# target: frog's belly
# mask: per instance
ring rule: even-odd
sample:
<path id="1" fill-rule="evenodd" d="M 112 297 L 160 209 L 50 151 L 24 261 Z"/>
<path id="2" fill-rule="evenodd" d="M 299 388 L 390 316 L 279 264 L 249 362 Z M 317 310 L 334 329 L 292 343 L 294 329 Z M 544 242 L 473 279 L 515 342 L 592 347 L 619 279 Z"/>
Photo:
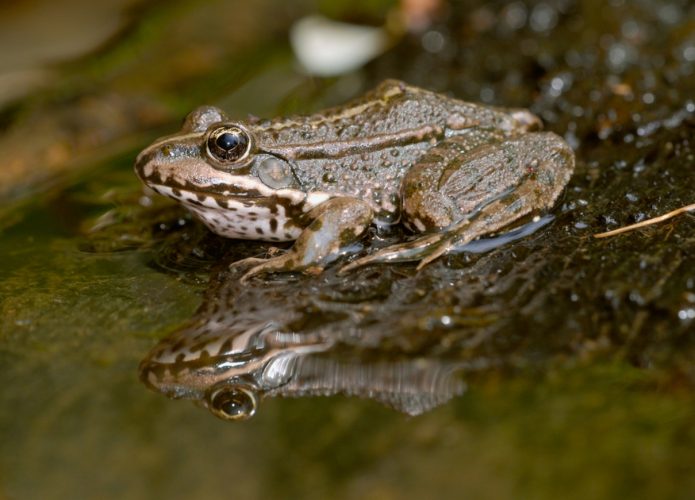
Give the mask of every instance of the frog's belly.
<path id="1" fill-rule="evenodd" d="M 272 241 L 294 241 L 303 229 L 287 218 L 285 207 L 279 203 L 274 210 L 264 206 L 251 205 L 236 201 L 229 200 L 226 208 L 219 207 L 212 209 L 208 207 L 187 203 L 183 204 L 195 215 L 213 232 L 221 236 L 231 238 Z"/>

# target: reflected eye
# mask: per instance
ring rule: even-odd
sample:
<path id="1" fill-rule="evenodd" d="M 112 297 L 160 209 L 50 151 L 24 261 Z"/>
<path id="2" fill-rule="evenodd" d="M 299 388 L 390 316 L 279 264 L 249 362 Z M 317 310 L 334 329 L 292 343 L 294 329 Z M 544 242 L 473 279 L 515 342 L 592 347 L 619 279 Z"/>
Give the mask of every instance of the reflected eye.
<path id="1" fill-rule="evenodd" d="M 209 132 L 207 140 L 207 150 L 209 155 L 218 162 L 227 164 L 239 162 L 247 157 L 251 148 L 251 142 L 248 133 L 240 127 L 231 125 L 216 127 Z"/>
<path id="2" fill-rule="evenodd" d="M 209 408 L 214 415 L 225 420 L 243 420 L 252 417 L 255 413 L 257 405 L 257 398 L 255 394 L 249 390 L 242 388 L 223 388 L 212 393 L 209 397 Z"/>

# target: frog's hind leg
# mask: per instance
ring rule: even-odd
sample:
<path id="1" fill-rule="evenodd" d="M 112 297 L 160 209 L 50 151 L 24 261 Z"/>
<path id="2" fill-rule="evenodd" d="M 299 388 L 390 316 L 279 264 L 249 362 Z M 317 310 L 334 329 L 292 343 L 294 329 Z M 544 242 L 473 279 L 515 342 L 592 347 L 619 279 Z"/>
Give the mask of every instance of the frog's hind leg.
<path id="1" fill-rule="evenodd" d="M 451 153 L 461 149 L 462 137 L 450 138 L 424 156 L 407 174 L 402 185 L 404 223 L 413 230 L 430 233 L 409 242 L 388 247 L 351 263 L 341 271 L 347 271 L 366 264 L 389 262 L 420 261 L 419 268 L 484 234 L 495 232 L 524 216 L 549 208 L 567 183 L 574 167 L 574 156 L 568 145 L 554 133 L 529 133 L 500 142 L 484 144 L 458 156 Z"/>

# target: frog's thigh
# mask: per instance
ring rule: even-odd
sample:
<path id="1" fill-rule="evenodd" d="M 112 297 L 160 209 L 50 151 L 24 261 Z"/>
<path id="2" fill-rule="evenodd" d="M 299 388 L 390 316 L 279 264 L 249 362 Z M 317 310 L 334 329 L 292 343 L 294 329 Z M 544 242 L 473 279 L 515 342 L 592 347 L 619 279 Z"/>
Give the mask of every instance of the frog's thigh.
<path id="1" fill-rule="evenodd" d="M 366 202 L 352 198 L 343 197 L 331 199 L 312 210 L 309 215 L 313 220 L 302 232 L 288 252 L 282 255 L 271 258 L 256 266 L 246 273 L 242 279 L 245 280 L 254 275 L 268 272 L 287 271 L 300 271 L 312 268 L 320 269 L 332 257 L 336 257 L 344 247 L 353 243 L 362 235 L 373 219 L 373 211 Z"/>
<path id="2" fill-rule="evenodd" d="M 439 153 L 426 155 L 404 178 L 402 189 L 404 223 L 415 230 L 431 233 L 406 243 L 392 246 L 353 262 L 345 270 L 372 263 L 421 260 L 421 267 L 456 247 L 461 246 L 482 235 L 497 231 L 525 215 L 550 207 L 568 181 L 574 167 L 574 156 L 568 145 L 554 133 L 530 133 L 501 142 L 481 146 L 447 162 L 438 161 L 436 156 L 444 157 L 443 150 L 451 144 L 451 148 L 457 148 L 455 141 L 448 140 L 437 146 Z"/>
<path id="3" fill-rule="evenodd" d="M 404 223 L 415 231 L 439 231 L 444 230 L 480 211 L 485 212 L 487 216 L 493 216 L 491 204 L 495 204 L 495 210 L 501 207 L 494 202 L 504 199 L 504 209 L 494 219 L 512 220 L 530 212 L 551 206 L 569 179 L 574 166 L 573 154 L 566 143 L 557 135 L 548 132 L 526 134 L 504 141 L 483 145 L 462 155 L 453 156 L 448 153 L 457 149 L 460 138 L 453 138 L 446 140 L 414 166 L 404 178 L 402 188 Z M 487 232 L 496 230 L 491 227 Z"/>

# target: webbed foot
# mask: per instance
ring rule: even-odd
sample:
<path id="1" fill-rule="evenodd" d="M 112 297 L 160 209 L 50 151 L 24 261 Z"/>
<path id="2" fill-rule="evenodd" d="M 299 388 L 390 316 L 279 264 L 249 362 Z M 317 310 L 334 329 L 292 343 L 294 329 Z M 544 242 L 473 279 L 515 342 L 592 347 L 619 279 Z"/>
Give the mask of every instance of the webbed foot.
<path id="1" fill-rule="evenodd" d="M 239 278 L 240 284 L 247 284 L 251 278 L 265 274 L 280 272 L 301 272 L 305 274 L 318 274 L 323 271 L 323 267 L 319 265 L 298 265 L 292 258 L 293 256 L 288 253 L 283 255 L 267 259 L 253 258 L 244 259 L 238 262 L 241 264 L 256 264 Z M 236 263 L 231 266 L 236 267 Z"/>
<path id="2" fill-rule="evenodd" d="M 374 253 L 358 259 L 346 265 L 339 270 L 338 274 L 344 274 L 360 267 L 373 264 L 419 261 L 418 269 L 446 253 L 450 248 L 449 238 L 441 234 L 434 234 L 418 238 L 409 242 L 392 245 L 377 251 Z"/>

